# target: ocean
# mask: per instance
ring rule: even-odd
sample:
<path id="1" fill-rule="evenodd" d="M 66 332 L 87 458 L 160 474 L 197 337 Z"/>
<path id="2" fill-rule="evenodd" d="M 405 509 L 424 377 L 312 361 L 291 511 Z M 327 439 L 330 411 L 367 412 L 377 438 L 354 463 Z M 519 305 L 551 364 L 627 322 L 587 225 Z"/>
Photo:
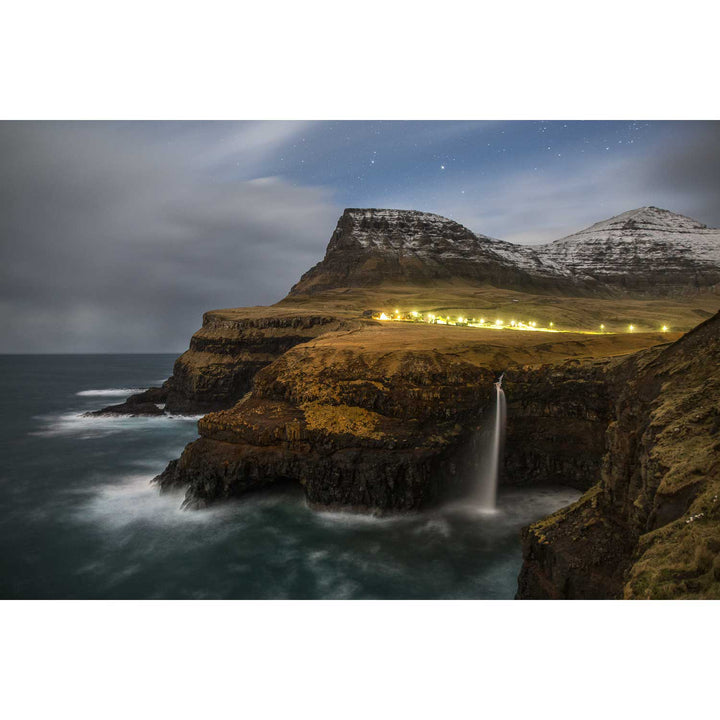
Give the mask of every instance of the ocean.
<path id="1" fill-rule="evenodd" d="M 82 413 L 122 400 L 139 389 L 159 384 L 170 375 L 175 355 L 0 355 L 0 598 L 27 599 L 319 599 L 508 599 L 514 596 L 521 563 L 520 528 L 575 500 L 580 493 L 568 488 L 499 490 L 497 511 L 489 514 L 457 502 L 426 513 L 390 518 L 310 511 L 299 488 L 284 486 L 200 511 L 182 510 L 183 492 L 161 495 L 150 481 L 197 436 L 197 417 L 85 418 Z"/>

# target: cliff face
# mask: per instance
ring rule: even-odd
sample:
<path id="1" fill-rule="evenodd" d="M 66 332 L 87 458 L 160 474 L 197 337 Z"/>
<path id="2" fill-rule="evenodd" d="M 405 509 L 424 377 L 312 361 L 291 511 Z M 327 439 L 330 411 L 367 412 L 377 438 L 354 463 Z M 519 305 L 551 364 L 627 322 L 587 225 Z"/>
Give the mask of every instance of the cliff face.
<path id="1" fill-rule="evenodd" d="M 535 486 L 544 484 L 569 486 L 586 491 L 599 475 L 605 448 L 605 435 L 611 413 L 611 402 L 607 379 L 608 372 L 619 361 L 610 359 L 594 360 L 571 360 L 563 363 L 507 370 L 504 385 L 507 401 L 507 431 L 505 465 L 505 474 L 513 484 Z"/>
<path id="2" fill-rule="evenodd" d="M 619 365 L 611 375 L 611 387 L 616 398 L 606 440 L 607 448 L 600 482 L 575 504 L 524 530 L 524 564 L 519 580 L 519 598 L 557 597 L 574 598 L 614 597 L 637 598 L 720 597 L 720 407 L 720 313 L 668 347 L 639 353 Z"/>
<path id="3" fill-rule="evenodd" d="M 187 447 L 179 461 L 174 461 L 158 479 L 162 487 L 188 484 L 187 503 L 195 506 L 234 496 L 271 482 L 292 481 L 302 484 L 311 505 L 376 512 L 398 512 L 423 508 L 462 483 L 462 474 L 451 453 L 463 432 L 462 424 L 476 418 L 491 397 L 493 372 L 438 353 L 379 348 L 360 352 L 321 344 L 296 347 L 256 375 L 253 393 L 230 410 L 208 414 L 199 423 L 200 439 Z"/>
<path id="4" fill-rule="evenodd" d="M 158 415 L 165 413 L 198 414 L 231 407 L 250 390 L 256 373 L 295 346 L 311 340 L 325 333 L 360 327 L 366 320 L 342 311 L 330 312 L 260 307 L 212 311 L 204 314 L 202 328 L 192 336 L 189 349 L 176 360 L 171 377 L 159 388 L 152 388 L 132 396 L 122 404 L 112 405 L 90 414 Z M 164 410 L 157 405 L 164 404 Z"/>
<path id="5" fill-rule="evenodd" d="M 171 412 L 205 412 L 230 407 L 249 391 L 255 374 L 296 345 L 306 342 L 324 333 L 357 326 L 360 320 L 349 320 L 348 315 L 298 310 L 286 311 L 267 308 L 241 308 L 235 310 L 217 311 L 205 313 L 202 328 L 192 336 L 189 349 L 175 361 L 172 377 L 168 380 L 167 410 Z"/>
<path id="6" fill-rule="evenodd" d="M 310 504 L 382 513 L 415 510 L 468 490 L 475 476 L 473 440 L 487 425 L 485 415 L 494 402 L 493 380 L 505 369 L 507 394 L 514 418 L 508 435 L 509 481 L 573 485 L 586 490 L 590 471 L 600 459 L 609 406 L 602 383 L 607 363 L 568 358 L 624 351 L 629 345 L 616 346 L 604 336 L 562 336 L 551 342 L 539 332 L 532 340 L 521 333 L 370 321 L 357 329 L 326 334 L 293 348 L 256 374 L 252 392 L 231 409 L 207 415 L 199 423 L 200 437 L 158 479 L 162 487 L 185 485 L 189 505 L 200 505 L 239 495 L 268 483 L 291 481 L 303 485 Z M 646 343 L 663 339 L 660 333 L 650 338 L 626 335 L 625 342 Z M 532 357 L 538 365 L 525 364 Z"/>

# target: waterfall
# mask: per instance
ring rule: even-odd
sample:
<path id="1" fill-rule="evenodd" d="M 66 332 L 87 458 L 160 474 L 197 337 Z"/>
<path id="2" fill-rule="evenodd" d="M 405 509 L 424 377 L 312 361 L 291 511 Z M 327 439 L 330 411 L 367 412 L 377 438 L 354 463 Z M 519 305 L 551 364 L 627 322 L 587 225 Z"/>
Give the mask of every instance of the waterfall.
<path id="1" fill-rule="evenodd" d="M 479 466 L 480 476 L 476 494 L 481 510 L 494 510 L 496 505 L 496 498 L 499 473 L 503 455 L 506 418 L 506 404 L 505 395 L 502 387 L 503 373 L 495 383 L 496 395 L 496 404 L 493 429 L 488 443 L 481 449 L 482 457 Z"/>

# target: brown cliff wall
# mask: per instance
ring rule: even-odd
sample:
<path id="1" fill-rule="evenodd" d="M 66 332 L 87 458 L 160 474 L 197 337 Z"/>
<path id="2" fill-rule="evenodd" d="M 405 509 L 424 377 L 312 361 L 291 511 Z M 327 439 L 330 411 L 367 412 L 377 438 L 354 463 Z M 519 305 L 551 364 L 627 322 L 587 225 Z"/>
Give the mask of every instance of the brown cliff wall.
<path id="1" fill-rule="evenodd" d="M 524 563 L 519 580 L 518 598 L 564 597 L 569 598 L 621 597 L 636 598 L 720 597 L 720 406 L 720 313 L 668 347 L 639 353 L 618 366 L 611 377 L 615 399 L 601 481 L 574 505 L 524 530 Z"/>
<path id="2" fill-rule="evenodd" d="M 231 310 L 213 311 L 204 314 L 202 328 L 192 336 L 189 349 L 175 361 L 172 377 L 168 381 L 167 411 L 172 412 L 188 413 L 206 412 L 231 407 L 250 390 L 253 378 L 259 370 L 265 367 L 291 348 L 325 333 L 357 325 L 346 315 L 298 310 L 277 310 L 273 308 L 240 308 Z"/>

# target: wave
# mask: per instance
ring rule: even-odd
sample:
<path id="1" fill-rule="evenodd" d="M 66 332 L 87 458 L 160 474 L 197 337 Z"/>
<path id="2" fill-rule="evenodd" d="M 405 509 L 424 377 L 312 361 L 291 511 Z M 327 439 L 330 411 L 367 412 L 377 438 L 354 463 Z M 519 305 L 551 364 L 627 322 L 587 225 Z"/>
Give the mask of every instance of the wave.
<path id="1" fill-rule="evenodd" d="M 77 392 L 76 395 L 86 397 L 121 397 L 130 395 L 141 392 L 147 388 L 109 388 L 107 389 L 90 389 Z"/>
<path id="2" fill-rule="evenodd" d="M 80 439 L 86 439 L 101 437 L 120 432 L 144 430 L 164 427 L 168 424 L 196 423 L 203 415 L 174 415 L 140 416 L 111 415 L 89 416 L 82 412 L 72 412 L 59 415 L 49 416 L 36 416 L 45 426 L 29 435 L 45 437 L 72 435 Z"/>
<path id="3" fill-rule="evenodd" d="M 232 506 L 220 506 L 199 511 L 181 509 L 185 490 L 160 492 L 158 486 L 150 483 L 154 475 L 141 474 L 125 476 L 118 482 L 108 483 L 96 486 L 91 497 L 76 510 L 76 520 L 102 526 L 108 530 L 119 530 L 137 523 L 156 525 L 182 525 L 191 526 L 214 525 L 220 517 L 228 517 L 233 511 Z M 216 528 L 219 533 L 227 528 Z"/>

